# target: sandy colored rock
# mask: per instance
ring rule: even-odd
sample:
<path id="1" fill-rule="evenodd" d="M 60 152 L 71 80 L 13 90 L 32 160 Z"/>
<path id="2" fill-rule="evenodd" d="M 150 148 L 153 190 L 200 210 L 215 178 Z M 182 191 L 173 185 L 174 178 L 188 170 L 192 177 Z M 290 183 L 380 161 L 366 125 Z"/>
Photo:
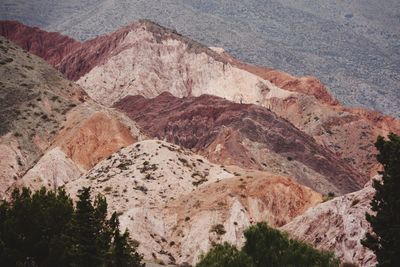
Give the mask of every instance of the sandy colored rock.
<path id="1" fill-rule="evenodd" d="M 376 259 L 374 253 L 361 245 L 360 240 L 364 238 L 366 233 L 371 230 L 369 224 L 365 218 L 366 212 L 370 212 L 370 203 L 375 191 L 370 185 L 361 190 L 320 204 L 309 210 L 281 228 L 281 230 L 286 231 L 293 237 L 308 242 L 315 247 L 326 250 L 332 250 L 343 262 L 351 262 L 363 266 L 376 266 Z"/>
<path id="2" fill-rule="evenodd" d="M 186 262 L 195 263 L 199 254 L 208 250 L 213 242 L 229 241 L 239 245 L 243 242 L 242 234 L 244 229 L 257 221 L 268 220 L 271 225 L 280 226 L 323 200 L 321 195 L 285 177 L 276 176 L 263 172 L 245 170 L 234 166 L 224 167 L 210 163 L 207 159 L 179 146 L 158 140 L 148 140 L 136 143 L 121 150 L 98 164 L 86 175 L 65 185 L 67 189 L 73 196 L 81 186 L 91 186 L 93 193 L 101 193 L 106 196 L 110 210 L 120 213 L 121 226 L 129 229 L 133 238 L 140 242 L 140 250 L 149 261 L 161 260 L 166 263 L 181 263 Z M 219 235 L 212 231 L 216 224 L 223 224 L 226 234 Z"/>
<path id="3" fill-rule="evenodd" d="M 13 187 L 29 187 L 33 191 L 39 190 L 43 186 L 47 188 L 55 191 L 58 187 L 63 186 L 70 181 L 72 181 L 80 177 L 83 173 L 73 161 L 69 158 L 65 154 L 58 146 L 46 152 L 42 158 L 38 161 L 39 162 L 25 174 L 22 179 L 17 182 Z"/>

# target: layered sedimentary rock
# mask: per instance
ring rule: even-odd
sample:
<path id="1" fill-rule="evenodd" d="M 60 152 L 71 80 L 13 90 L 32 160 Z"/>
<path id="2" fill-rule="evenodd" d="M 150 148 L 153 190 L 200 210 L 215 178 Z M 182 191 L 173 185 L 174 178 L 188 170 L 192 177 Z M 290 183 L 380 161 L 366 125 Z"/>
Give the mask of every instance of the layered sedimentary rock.
<path id="1" fill-rule="evenodd" d="M 54 66 L 61 62 L 64 56 L 68 54 L 80 46 L 80 42 L 56 32 L 46 32 L 39 29 L 40 28 L 26 26 L 16 21 L 0 21 L 0 35 L 1 35 L 14 42 L 21 47 L 29 52 L 42 58 Z"/>
<path id="2" fill-rule="evenodd" d="M 380 113 L 359 109 L 344 108 L 333 98 L 326 87 L 314 77 L 294 77 L 286 73 L 268 68 L 254 66 L 238 61 L 220 49 L 211 49 L 182 36 L 175 32 L 148 21 L 141 21 L 127 26 L 115 32 L 80 44 L 76 48 L 66 51 L 60 62 L 53 64 L 68 77 L 78 81 L 90 96 L 104 104 L 110 105 L 128 95 L 143 95 L 147 97 L 154 97 L 163 92 L 167 91 L 178 97 L 212 94 L 240 103 L 252 103 L 267 107 L 292 123 L 298 128 L 315 138 L 318 143 L 326 147 L 343 159 L 364 175 L 363 183 L 367 182 L 371 176 L 375 175 L 378 168 L 374 159 L 375 149 L 373 144 L 378 135 L 386 135 L 390 132 L 400 133 L 400 121 Z M 9 35 L 9 38 L 29 43 L 29 40 L 17 35 Z M 46 32 L 41 32 L 37 35 L 44 36 Z M 3 23 L 3 28 L 7 28 L 7 23 Z"/>
<path id="3" fill-rule="evenodd" d="M 151 136 L 166 140 L 198 152 L 215 162 L 240 166 L 246 168 L 264 169 L 282 174 L 287 173 L 301 183 L 323 193 L 333 192 L 339 194 L 355 191 L 362 185 L 362 176 L 333 154 L 316 143 L 313 139 L 297 129 L 291 124 L 267 109 L 256 105 L 234 103 L 218 97 L 207 95 L 197 97 L 177 98 L 168 93 L 164 93 L 157 97 L 152 99 L 147 99 L 141 96 L 133 96 L 127 97 L 116 103 L 115 107 L 126 113 L 132 120 L 136 121 L 143 131 Z"/>
<path id="4" fill-rule="evenodd" d="M 361 266 L 376 266 L 376 259 L 374 253 L 363 246 L 359 241 L 365 238 L 365 234 L 371 230 L 369 224 L 365 218 L 366 212 L 371 213 L 370 206 L 370 202 L 375 192 L 371 185 L 370 185 L 361 190 L 320 204 L 315 207 L 310 209 L 304 214 L 300 216 L 281 228 L 281 230 L 288 232 L 293 237 L 303 240 L 320 249 L 334 251 L 337 256 L 343 261 L 357 264 Z"/>

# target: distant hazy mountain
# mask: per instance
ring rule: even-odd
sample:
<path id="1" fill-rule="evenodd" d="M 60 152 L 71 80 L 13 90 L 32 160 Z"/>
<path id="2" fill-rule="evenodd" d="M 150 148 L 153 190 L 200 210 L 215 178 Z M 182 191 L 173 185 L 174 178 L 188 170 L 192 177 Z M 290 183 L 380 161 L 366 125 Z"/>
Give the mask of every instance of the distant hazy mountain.
<path id="1" fill-rule="evenodd" d="M 39 0 L 2 0 L 0 4 L 0 19 L 16 19 L 28 24 L 44 27 L 48 30 L 58 31 L 82 40 L 88 39 L 116 29 L 120 26 L 141 18 L 151 19 L 165 26 L 174 28 L 181 33 L 210 46 L 221 46 L 234 55 L 248 62 L 281 69 L 296 75 L 304 75 L 311 74 L 320 78 L 340 101 L 348 105 L 368 107 L 399 117 L 400 113 L 400 7 L 399 0 L 331 1 L 291 0 L 250 0 L 246 1 L 228 0 L 135 0 L 69 0 L 61 1 Z"/>

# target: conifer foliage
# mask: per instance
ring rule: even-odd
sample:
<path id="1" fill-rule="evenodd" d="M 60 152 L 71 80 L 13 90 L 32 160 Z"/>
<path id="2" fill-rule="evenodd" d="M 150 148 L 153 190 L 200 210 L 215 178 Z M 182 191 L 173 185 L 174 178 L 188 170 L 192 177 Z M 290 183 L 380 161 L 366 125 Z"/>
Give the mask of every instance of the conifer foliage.
<path id="1" fill-rule="evenodd" d="M 76 206 L 74 206 L 71 199 L 64 190 L 60 189 L 56 192 L 48 191 L 44 188 L 32 194 L 29 189 L 23 187 L 22 191 L 17 189 L 13 192 L 11 200 L 0 204 L 0 258 L 1 266 L 114 266 L 124 266 L 143 267 L 142 258 L 136 251 L 138 244 L 131 240 L 127 231 L 120 233 L 118 218 L 115 213 L 107 220 L 107 202 L 103 196 L 98 195 L 92 203 L 90 193 L 90 188 L 84 188 L 79 191 Z"/>
<path id="2" fill-rule="evenodd" d="M 383 170 L 380 174 L 382 175 L 382 180 L 374 180 L 373 186 L 376 192 L 371 203 L 371 209 L 376 214 L 367 214 L 366 219 L 371 225 L 373 230 L 373 234 L 367 234 L 362 244 L 372 250 L 377 256 L 378 266 L 400 266 L 400 136 L 391 133 L 386 141 L 383 137 L 378 137 L 377 141 L 375 145 L 379 152 L 377 159 L 383 165 Z"/>
<path id="3" fill-rule="evenodd" d="M 210 250 L 207 254 L 201 257 L 197 267 L 231 267 L 235 266 L 246 267 L 311 267 L 339 267 L 339 260 L 330 252 L 316 250 L 309 245 L 300 241 L 289 238 L 286 234 L 271 228 L 265 223 L 259 223 L 256 225 L 252 226 L 245 231 L 245 235 L 246 241 L 244 247 L 239 251 L 234 247 L 226 243 L 222 245 L 217 245 Z"/>

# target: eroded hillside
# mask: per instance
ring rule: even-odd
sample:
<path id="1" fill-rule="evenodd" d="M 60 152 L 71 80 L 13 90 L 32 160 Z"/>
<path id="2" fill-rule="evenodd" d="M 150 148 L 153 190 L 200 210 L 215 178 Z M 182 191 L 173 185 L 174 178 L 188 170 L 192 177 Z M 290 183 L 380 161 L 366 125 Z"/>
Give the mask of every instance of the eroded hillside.
<path id="1" fill-rule="evenodd" d="M 310 135 L 321 145 L 326 147 L 348 163 L 363 175 L 362 183 L 366 183 L 370 177 L 376 175 L 378 167 L 374 159 L 375 149 L 373 143 L 378 135 L 386 135 L 390 132 L 400 133 L 400 121 L 376 112 L 360 109 L 352 109 L 341 106 L 330 94 L 325 86 L 314 77 L 296 77 L 277 70 L 250 65 L 239 61 L 220 49 L 210 49 L 175 32 L 148 21 L 141 21 L 129 25 L 115 32 L 80 44 L 76 48 L 65 51 L 61 61 L 54 65 L 69 78 L 77 80 L 90 96 L 104 104 L 110 105 L 128 95 L 142 95 L 148 97 L 155 97 L 165 91 L 179 97 L 207 94 L 219 96 L 238 103 L 251 103 L 264 106 L 288 120 L 298 128 Z M 20 33 L 27 32 L 30 28 L 19 23 L 20 29 L 13 35 L 8 34 L 9 37 L 31 44 L 32 52 L 36 52 L 34 35 L 28 38 Z M 52 38 L 53 34 L 41 31 L 36 34 L 45 40 Z M 52 58 L 45 55 L 43 57 L 51 62 Z M 61 37 L 56 37 L 52 42 L 56 42 Z M 43 41 L 45 45 L 52 41 Z M 62 37 L 59 42 L 64 43 Z M 39 31 L 33 28 L 33 32 Z"/>
<path id="2" fill-rule="evenodd" d="M 129 228 L 133 238 L 140 242 L 140 251 L 145 254 L 146 259 L 161 260 L 166 263 L 196 262 L 200 254 L 208 250 L 214 242 L 228 241 L 240 245 L 243 241 L 242 234 L 244 229 L 253 223 L 266 220 L 275 226 L 280 226 L 321 201 L 323 196 L 285 177 L 272 175 L 268 173 L 212 164 L 206 159 L 174 144 L 156 140 L 148 140 L 133 144 L 112 155 L 98 164 L 84 176 L 66 185 L 67 190 L 73 195 L 83 186 L 91 186 L 93 193 L 101 193 L 106 196 L 110 210 L 120 213 L 121 226 Z"/>
<path id="3" fill-rule="evenodd" d="M 85 100 L 86 94 L 79 86 L 63 78 L 62 75 L 41 59 L 28 53 L 0 36 L 0 144 L 1 148 L 0 159 L 0 197 L 4 192 L 4 190 L 16 180 L 39 159 L 42 154 L 49 146 L 65 120 L 67 112 Z"/>
<path id="4" fill-rule="evenodd" d="M 365 235 L 370 229 L 369 223 L 365 220 L 365 214 L 371 212 L 370 207 L 370 203 L 375 192 L 370 184 L 362 190 L 328 201 L 308 210 L 306 213 L 300 216 L 281 228 L 281 230 L 287 231 L 291 236 L 308 242 L 317 248 L 334 251 L 337 256 L 343 261 L 358 264 L 361 266 L 376 266 L 376 259 L 374 253 L 363 246 L 359 241 L 364 239 Z"/>
<path id="5" fill-rule="evenodd" d="M 166 140 L 199 152 L 211 160 L 220 164 L 238 165 L 242 167 L 266 170 L 283 175 L 294 177 L 297 181 L 325 194 L 332 192 L 340 194 L 357 190 L 362 184 L 362 176 L 329 151 L 315 143 L 313 139 L 301 132 L 291 124 L 283 120 L 267 109 L 259 106 L 234 103 L 215 96 L 205 95 L 198 97 L 177 98 L 168 93 L 164 93 L 157 97 L 149 100 L 141 96 L 127 97 L 115 104 L 117 108 L 124 112 L 141 127 L 144 132 L 151 136 Z"/>

